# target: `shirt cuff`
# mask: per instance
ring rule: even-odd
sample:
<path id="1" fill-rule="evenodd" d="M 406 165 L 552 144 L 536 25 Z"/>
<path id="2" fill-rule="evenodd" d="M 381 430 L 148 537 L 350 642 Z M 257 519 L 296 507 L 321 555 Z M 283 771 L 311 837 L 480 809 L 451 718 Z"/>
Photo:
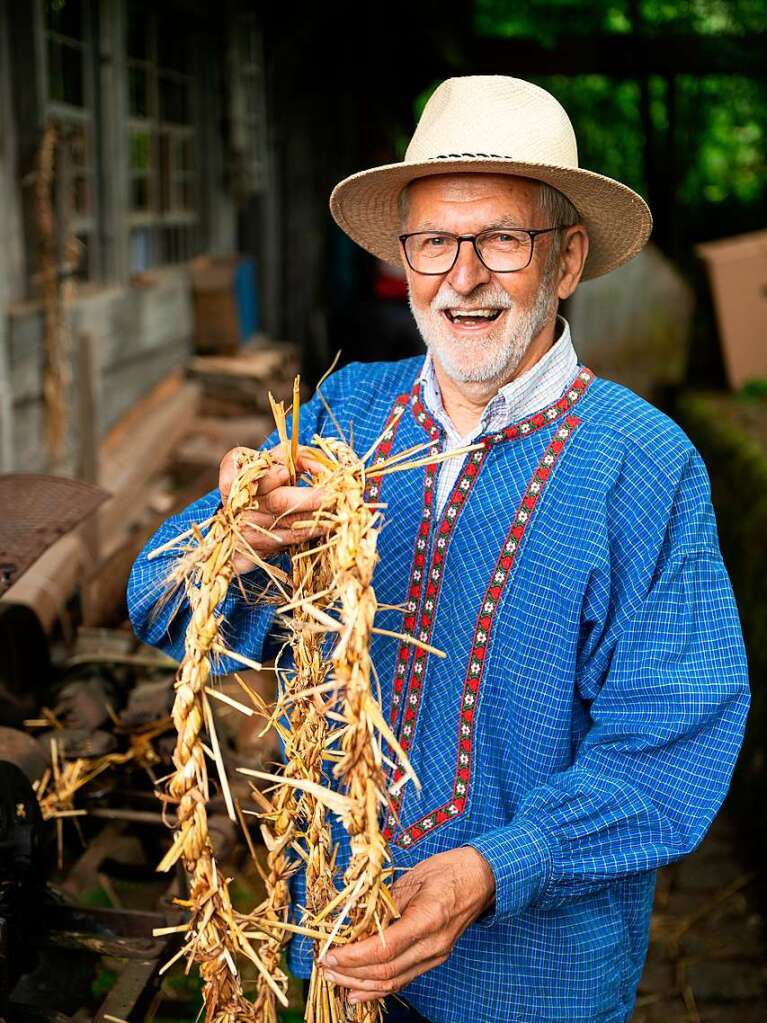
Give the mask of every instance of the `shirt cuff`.
<path id="1" fill-rule="evenodd" d="M 472 847 L 487 860 L 494 874 L 496 887 L 494 904 L 473 922 L 479 926 L 490 927 L 507 917 L 523 910 L 544 890 L 552 875 L 553 857 L 548 838 L 535 823 L 520 816 L 509 824 L 484 833 L 462 844 Z"/>

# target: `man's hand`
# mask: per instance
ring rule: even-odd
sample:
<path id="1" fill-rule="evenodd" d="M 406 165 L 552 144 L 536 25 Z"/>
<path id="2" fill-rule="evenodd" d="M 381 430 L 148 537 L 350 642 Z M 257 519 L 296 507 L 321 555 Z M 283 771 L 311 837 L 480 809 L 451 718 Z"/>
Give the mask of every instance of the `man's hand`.
<path id="1" fill-rule="evenodd" d="M 320 487 L 296 487 L 288 485 L 289 475 L 282 446 L 277 444 L 269 453 L 281 463 L 270 468 L 258 482 L 258 509 L 247 514 L 242 532 L 245 539 L 263 559 L 286 548 L 323 534 L 326 528 L 295 528 L 293 523 L 310 520 L 322 503 L 323 493 Z M 226 503 L 234 476 L 237 453 L 244 449 L 234 448 L 225 455 L 220 464 L 219 485 L 222 501 Z M 254 567 L 253 561 L 244 554 L 237 554 L 233 560 L 235 573 L 247 572 Z M 297 461 L 297 473 L 318 467 L 300 446 Z M 274 536 L 268 536 L 261 530 L 269 530 Z"/>
<path id="2" fill-rule="evenodd" d="M 491 905 L 495 894 L 495 879 L 491 868 L 483 856 L 471 847 L 460 847 L 427 858 L 402 875 L 392 887 L 392 897 L 402 917 L 383 928 L 384 945 L 380 934 L 331 950 L 321 962 L 325 976 L 333 982 L 352 989 L 348 997 L 353 1002 L 382 998 L 402 988 L 419 975 L 445 962 L 462 932 Z"/>

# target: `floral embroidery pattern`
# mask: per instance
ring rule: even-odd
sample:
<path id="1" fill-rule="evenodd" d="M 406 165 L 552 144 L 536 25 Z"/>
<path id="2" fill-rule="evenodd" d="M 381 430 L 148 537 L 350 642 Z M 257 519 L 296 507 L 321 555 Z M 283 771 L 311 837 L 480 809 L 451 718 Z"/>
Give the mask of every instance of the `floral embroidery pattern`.
<path id="1" fill-rule="evenodd" d="M 498 605 L 526 528 L 555 463 L 569 438 L 581 420 L 570 414 L 556 431 L 526 489 L 496 562 L 477 617 L 461 696 L 457 743 L 458 749 L 452 796 L 445 804 L 421 817 L 418 821 L 406 828 L 395 842 L 401 847 L 411 847 L 428 833 L 462 813 L 466 806 L 472 763 L 475 711 L 486 660 L 486 655 Z"/>
<path id="2" fill-rule="evenodd" d="M 593 372 L 584 366 L 561 398 L 541 412 L 501 431 L 480 438 L 483 448 L 470 455 L 452 490 L 437 528 L 436 539 L 428 569 L 425 564 L 436 475 L 436 464 L 426 465 L 422 517 L 416 539 L 402 632 L 427 644 L 433 629 L 435 612 L 448 544 L 462 510 L 491 448 L 499 443 L 532 433 L 566 414 L 580 397 L 594 377 Z M 459 738 L 459 762 L 452 800 L 402 833 L 396 844 L 410 845 L 430 829 L 461 812 L 465 803 L 470 765 L 471 735 Z M 428 655 L 422 648 L 415 648 L 398 739 L 405 753 L 410 749 L 414 735 Z M 527 489 L 511 529 L 524 528 L 562 444 L 557 431 Z M 396 733 L 412 644 L 402 641 L 398 652 L 392 689 L 391 724 Z M 440 431 L 421 402 L 417 378 L 410 395 L 414 418 L 436 440 Z M 398 822 L 402 796 L 391 793 L 383 834 L 390 839 Z M 461 710 L 472 709 L 482 672 L 473 676 L 477 682 L 474 691 L 469 686 L 468 705 Z M 504 569 L 503 562 L 495 567 L 491 591 L 501 588 L 506 576 L 499 582 L 494 581 Z M 485 598 L 485 617 L 492 614 L 497 604 L 491 594 Z M 395 786 L 404 773 L 398 767 L 393 778 Z M 475 643 L 469 663 L 477 662 L 474 651 L 481 648 Z M 461 762 L 462 754 L 468 757 L 465 764 Z M 460 745 L 468 740 L 468 750 Z M 519 537 L 510 537 L 518 545 Z"/>

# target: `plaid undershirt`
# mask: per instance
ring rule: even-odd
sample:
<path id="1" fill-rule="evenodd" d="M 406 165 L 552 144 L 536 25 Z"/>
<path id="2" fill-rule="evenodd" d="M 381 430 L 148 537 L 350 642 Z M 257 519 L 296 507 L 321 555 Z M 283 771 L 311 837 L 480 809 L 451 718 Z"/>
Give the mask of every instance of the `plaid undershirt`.
<path id="1" fill-rule="evenodd" d="M 572 343 L 569 324 L 563 316 L 557 314 L 555 342 L 539 360 L 517 377 L 502 387 L 487 404 L 475 429 L 464 436 L 460 435 L 443 406 L 431 354 L 428 350 L 422 372 L 424 404 L 446 431 L 445 452 L 469 444 L 484 433 L 498 431 L 556 401 L 566 390 L 577 370 L 578 359 Z M 436 498 L 439 516 L 462 468 L 462 460 L 456 456 L 441 463 L 438 470 Z"/>

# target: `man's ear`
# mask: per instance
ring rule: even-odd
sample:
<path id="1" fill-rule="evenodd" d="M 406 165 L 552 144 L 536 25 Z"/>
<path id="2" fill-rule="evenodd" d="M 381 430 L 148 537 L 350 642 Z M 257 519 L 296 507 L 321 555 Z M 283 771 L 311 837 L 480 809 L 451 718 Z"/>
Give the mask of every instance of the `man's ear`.
<path id="1" fill-rule="evenodd" d="M 568 227 L 562 244 L 560 259 L 560 275 L 557 287 L 557 295 L 562 301 L 574 293 L 582 276 L 589 249 L 589 241 L 588 232 L 584 224 L 579 224 Z"/>

